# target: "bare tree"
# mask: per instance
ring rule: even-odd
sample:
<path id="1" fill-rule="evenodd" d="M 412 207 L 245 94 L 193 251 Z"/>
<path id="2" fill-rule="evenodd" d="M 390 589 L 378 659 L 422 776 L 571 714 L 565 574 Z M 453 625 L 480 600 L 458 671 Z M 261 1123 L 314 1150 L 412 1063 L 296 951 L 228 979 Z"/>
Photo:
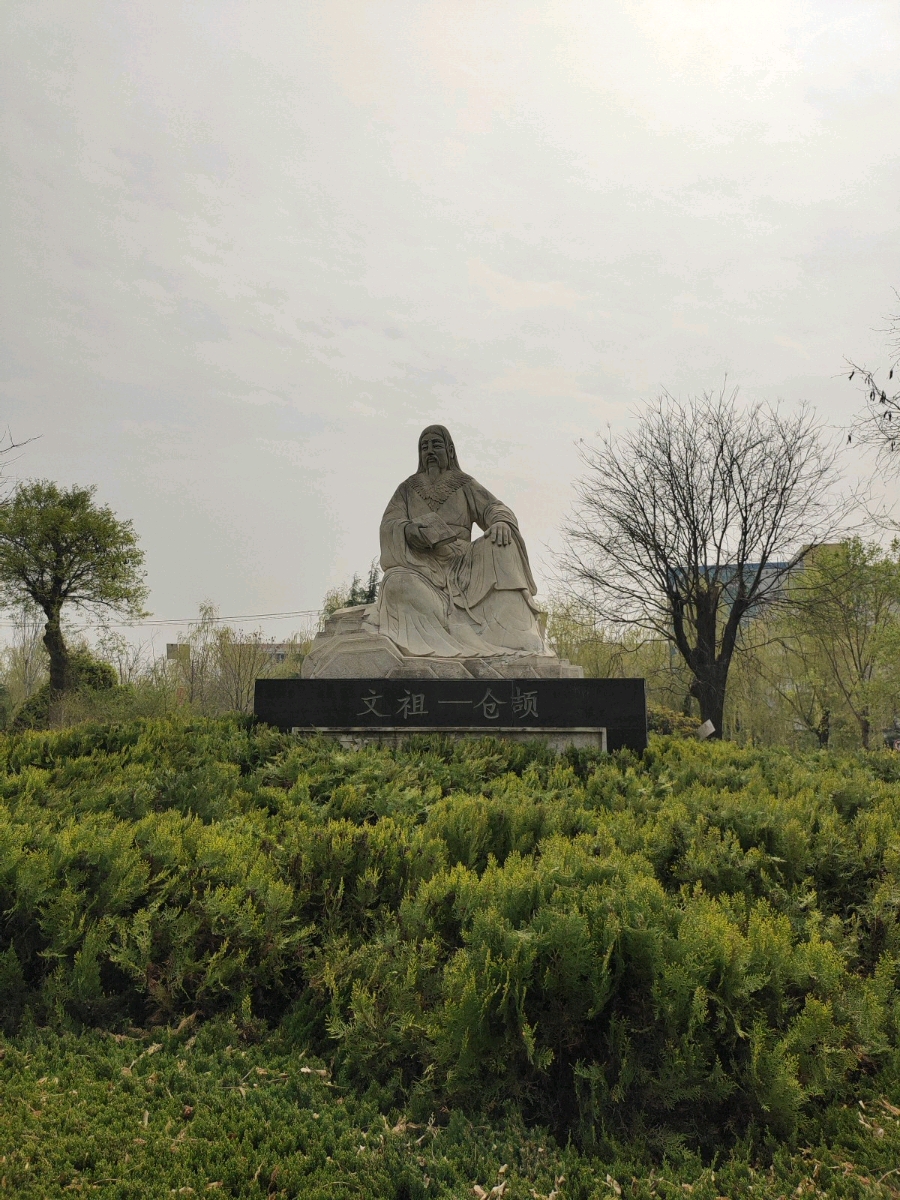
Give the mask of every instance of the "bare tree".
<path id="1" fill-rule="evenodd" d="M 12 643 L 3 653 L 4 675 L 15 705 L 27 699 L 37 690 L 45 670 L 45 653 L 40 641 L 43 633 L 40 610 L 27 598 L 19 603 L 10 606 L 13 632 Z M 8 486 L 3 476 L 9 464 L 16 460 L 7 457 L 36 438 L 29 438 L 16 443 L 8 426 L 0 435 L 0 503 L 7 492 Z"/>
<path id="2" fill-rule="evenodd" d="M 888 335 L 889 365 L 886 376 L 877 369 L 871 369 L 847 359 L 850 369 L 849 380 L 857 379 L 864 395 L 864 407 L 853 423 L 848 441 L 855 439 L 858 444 L 875 447 L 881 469 L 895 472 L 900 466 L 900 457 L 893 457 L 900 448 L 900 390 L 894 380 L 895 371 L 900 367 L 900 312 L 888 318 L 889 324 L 885 331 Z M 900 301 L 900 292 L 894 294 Z"/>
<path id="3" fill-rule="evenodd" d="M 258 677 L 269 675 L 272 662 L 273 643 L 258 631 L 248 636 L 229 627 L 217 630 L 216 643 L 218 680 L 224 706 L 228 710 L 251 712 L 253 708 L 255 682 Z"/>
<path id="4" fill-rule="evenodd" d="M 809 548 L 833 537 L 847 511 L 847 503 L 831 492 L 838 479 L 835 448 L 827 445 L 812 413 L 806 407 L 791 416 L 759 403 L 737 407 L 737 391 L 723 391 L 682 402 L 665 393 L 647 407 L 635 429 L 615 439 L 609 433 L 597 449 L 584 450 L 585 474 L 577 485 L 578 500 L 567 530 L 568 546 L 561 565 L 582 601 L 607 622 L 641 629 L 672 642 L 691 673 L 691 693 L 699 703 L 701 716 L 721 732 L 728 674 L 744 619 L 778 596 L 785 577 Z"/>
<path id="5" fill-rule="evenodd" d="M 217 674 L 215 669 L 218 610 L 212 602 L 208 600 L 201 603 L 199 620 L 190 626 L 186 638 L 180 642 L 171 665 L 176 681 L 178 700 L 195 707 L 206 716 L 218 711 Z"/>
<path id="6" fill-rule="evenodd" d="M 308 639 L 295 634 L 286 642 L 276 642 L 259 630 L 249 634 L 228 625 L 221 625 L 216 606 L 208 601 L 201 604 L 199 620 L 191 625 L 185 638 L 170 648 L 167 674 L 175 686 L 177 703 L 187 703 L 206 716 L 233 711 L 252 712 L 255 684 L 257 678 L 297 675 L 308 644 Z"/>
<path id="7" fill-rule="evenodd" d="M 14 707 L 30 698 L 41 684 L 46 673 L 47 660 L 45 650 L 42 643 L 43 623 L 42 613 L 33 603 L 26 601 L 11 610 L 12 637 L 10 643 L 2 653 L 3 673 Z"/>
<path id="8" fill-rule="evenodd" d="M 8 464 L 17 460 L 6 458 L 17 450 L 37 439 L 37 437 L 30 437 L 21 442 L 16 442 L 13 437 L 8 426 L 0 435 L 0 472 L 5 471 Z"/>
<path id="9" fill-rule="evenodd" d="M 128 686 L 146 678 L 152 670 L 152 646 L 150 642 L 135 643 L 125 636 L 106 625 L 101 625 L 97 633 L 97 649 L 101 660 L 110 664 L 116 670 L 119 686 Z"/>

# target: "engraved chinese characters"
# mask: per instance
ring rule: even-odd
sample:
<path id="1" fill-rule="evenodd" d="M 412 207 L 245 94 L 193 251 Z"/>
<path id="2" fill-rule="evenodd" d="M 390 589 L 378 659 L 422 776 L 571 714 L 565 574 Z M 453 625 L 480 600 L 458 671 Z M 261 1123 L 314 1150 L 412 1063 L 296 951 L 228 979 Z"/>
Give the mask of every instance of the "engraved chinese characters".
<path id="1" fill-rule="evenodd" d="M 473 688 L 470 695 L 458 698 L 434 697 L 427 701 L 426 694 L 407 687 L 391 694 L 370 686 L 361 691 L 356 719 L 375 717 L 394 723 L 409 722 L 431 726 L 432 722 L 417 719 L 438 715 L 440 724 L 446 724 L 446 713 L 440 714 L 441 707 L 453 708 L 456 722 L 468 724 L 474 719 L 490 722 L 499 721 L 505 715 L 510 721 L 521 722 L 528 718 L 539 718 L 537 690 L 522 690 L 516 682 L 506 687 L 500 685 Z"/>
<path id="2" fill-rule="evenodd" d="M 372 624 L 406 655 L 450 659 L 518 655 L 547 655 L 533 599 L 536 589 L 515 514 L 459 467 L 453 441 L 445 427 L 436 425 L 427 427 L 419 438 L 419 469 L 398 487 L 382 518 L 380 530 L 383 582 Z M 472 528 L 477 524 L 485 535 L 472 542 Z"/>
<path id="3" fill-rule="evenodd" d="M 406 720 L 411 716 L 415 717 L 427 715 L 424 693 L 411 693 L 408 689 L 397 700 L 396 712 L 394 715 Z M 356 714 L 359 718 L 371 715 L 384 718 L 388 718 L 391 714 L 380 710 L 378 706 L 383 706 L 385 702 L 383 694 L 377 694 L 375 688 L 369 688 L 367 692 L 360 697 L 362 710 Z"/>
<path id="4" fill-rule="evenodd" d="M 424 706 L 425 695 L 418 693 L 410 693 L 408 690 L 400 700 L 397 713 L 407 720 L 411 716 L 416 716 L 427 715 L 427 711 Z"/>

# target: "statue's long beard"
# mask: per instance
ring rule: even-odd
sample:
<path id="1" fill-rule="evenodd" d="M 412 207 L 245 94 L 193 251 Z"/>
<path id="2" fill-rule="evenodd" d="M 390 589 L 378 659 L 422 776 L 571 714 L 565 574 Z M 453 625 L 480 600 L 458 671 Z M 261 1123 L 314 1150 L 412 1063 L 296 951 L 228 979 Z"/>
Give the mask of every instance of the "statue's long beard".
<path id="1" fill-rule="evenodd" d="M 406 482 L 425 500 L 430 510 L 435 511 L 470 478 L 459 469 L 450 467 L 443 471 L 439 468 L 432 474 L 431 464 L 427 464 L 425 470 L 410 477 Z"/>

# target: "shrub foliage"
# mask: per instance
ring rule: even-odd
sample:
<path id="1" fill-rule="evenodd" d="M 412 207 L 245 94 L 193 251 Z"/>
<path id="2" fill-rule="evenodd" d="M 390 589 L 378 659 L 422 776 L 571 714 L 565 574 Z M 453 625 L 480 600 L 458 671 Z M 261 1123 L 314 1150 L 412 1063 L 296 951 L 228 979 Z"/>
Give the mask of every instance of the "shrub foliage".
<path id="1" fill-rule="evenodd" d="M 241 720 L 170 719 L 7 736 L 0 742 L 0 1002 L 7 1031 L 32 1020 L 65 1029 L 171 1024 L 187 1016 L 232 1018 L 248 1031 L 276 1024 L 331 1063 L 336 1080 L 357 1090 L 376 1086 L 420 1118 L 447 1105 L 497 1111 L 510 1105 L 590 1148 L 629 1138 L 664 1147 L 673 1137 L 707 1150 L 754 1129 L 789 1138 L 802 1117 L 881 1068 L 896 1041 L 900 840 L 900 763 L 891 755 L 790 754 L 659 738 L 642 759 L 577 752 L 558 757 L 538 746 L 412 738 L 402 750 L 346 752 L 323 740 L 299 740 Z"/>

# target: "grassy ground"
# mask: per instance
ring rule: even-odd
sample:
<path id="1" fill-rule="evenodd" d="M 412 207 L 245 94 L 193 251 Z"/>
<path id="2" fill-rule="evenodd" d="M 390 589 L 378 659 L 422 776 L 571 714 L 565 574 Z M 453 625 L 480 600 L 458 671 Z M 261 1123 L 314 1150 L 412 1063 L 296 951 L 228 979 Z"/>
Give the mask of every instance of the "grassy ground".
<path id="1" fill-rule="evenodd" d="M 642 761 L 586 754 L 557 758 L 536 747 L 415 741 L 402 750 L 351 754 L 229 721 L 165 721 L 2 739 L 0 753 L 0 1193 L 24 1197 L 197 1195 L 327 1197 L 668 1197 L 900 1196 L 900 1075 L 897 1046 L 900 879 L 900 765 L 893 756 L 799 756 L 659 739 Z"/>
<path id="2" fill-rule="evenodd" d="M 818 1141 L 810 1146 L 736 1147 L 707 1163 L 683 1148 L 652 1165 L 627 1154 L 593 1157 L 560 1145 L 545 1129 L 528 1129 L 517 1119 L 479 1119 L 460 1112 L 438 1112 L 434 1123 L 415 1124 L 399 1110 L 333 1085 L 328 1065 L 275 1034 L 249 1044 L 232 1022 L 220 1021 L 194 1028 L 126 1034 L 32 1032 L 7 1041 L 0 1066 L 0 1192 L 27 1200 L 85 1192 L 105 1199 L 217 1194 L 235 1197 L 300 1197 L 317 1200 L 340 1196 L 391 1198 L 504 1196 L 509 1200 L 582 1200 L 592 1197 L 755 1197 L 765 1200 L 791 1196 L 890 1197 L 900 1196 L 900 1130 L 897 1107 L 875 1088 L 865 1090 L 866 1100 L 832 1107 L 817 1124 Z"/>

